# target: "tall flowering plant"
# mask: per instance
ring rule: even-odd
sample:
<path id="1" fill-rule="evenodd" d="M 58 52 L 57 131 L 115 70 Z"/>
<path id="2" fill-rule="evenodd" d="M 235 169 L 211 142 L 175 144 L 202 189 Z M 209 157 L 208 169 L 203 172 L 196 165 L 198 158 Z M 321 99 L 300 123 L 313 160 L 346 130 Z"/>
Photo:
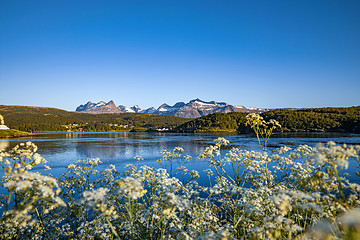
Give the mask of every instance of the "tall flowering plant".
<path id="1" fill-rule="evenodd" d="M 360 148 L 355 146 L 338 145 L 332 142 L 314 147 L 303 145 L 293 149 L 286 146 L 270 151 L 266 147 L 272 132 L 280 125 L 275 121 L 265 122 L 260 115 L 249 114 L 246 123 L 253 128 L 259 143 L 260 151 L 251 151 L 234 148 L 224 151 L 225 147 L 229 149 L 230 142 L 224 138 L 219 138 L 201 154 L 200 158 L 207 160 L 210 168 L 205 171 L 210 181 L 208 187 L 199 185 L 197 181 L 200 175 L 197 171 L 186 169 L 191 160 L 180 147 L 162 152 L 163 156 L 158 162 L 162 168 L 157 168 L 137 165 L 143 158 L 138 157 L 122 171 L 118 171 L 114 165 L 109 165 L 104 171 L 99 171 L 100 159 L 85 159 L 69 165 L 62 177 L 57 179 L 34 172 L 41 166 L 47 170 L 46 161 L 37 152 L 37 147 L 31 142 L 21 144 L 9 151 L 0 153 L 0 165 L 4 172 L 1 183 L 7 192 L 1 195 L 0 239 L 199 239 L 360 239 L 360 185 L 349 181 L 340 170 L 347 170 L 350 161 L 359 161 L 358 155 Z"/>
<path id="2" fill-rule="evenodd" d="M 37 146 L 30 142 L 26 142 L 18 145 L 8 152 L 0 152 L 0 165 L 4 172 L 1 183 L 8 193 L 0 196 L 1 205 L 0 234 L 1 238 L 12 238 L 20 237 L 29 231 L 47 236 L 47 230 L 49 223 L 53 223 L 53 218 L 47 222 L 45 221 L 51 214 L 54 210 L 61 206 L 66 206 L 65 202 L 59 197 L 61 190 L 56 179 L 49 176 L 44 176 L 39 173 L 29 171 L 37 165 L 43 165 L 45 170 L 51 169 L 45 165 L 46 161 L 37 152 Z"/>

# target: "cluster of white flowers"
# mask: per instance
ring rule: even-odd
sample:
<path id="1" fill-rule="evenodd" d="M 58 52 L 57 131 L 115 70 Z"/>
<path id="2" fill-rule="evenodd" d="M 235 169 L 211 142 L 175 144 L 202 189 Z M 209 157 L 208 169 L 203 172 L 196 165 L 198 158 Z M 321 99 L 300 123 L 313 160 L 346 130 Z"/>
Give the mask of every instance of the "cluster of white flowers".
<path id="1" fill-rule="evenodd" d="M 44 230 L 39 225 L 39 215 L 49 216 L 52 211 L 60 207 L 66 207 L 65 203 L 59 196 L 61 192 L 57 180 L 50 176 L 45 176 L 36 172 L 29 172 L 34 166 L 47 163 L 37 152 L 37 146 L 30 142 L 26 142 L 18 145 L 9 151 L 0 153 L 0 164 L 3 169 L 5 174 L 1 179 L 2 186 L 10 193 L 7 196 L 3 195 L 3 203 L 1 208 L 2 216 L 0 220 L 0 237 L 10 239 L 16 236 L 27 233 L 30 228 L 40 228 L 42 232 Z M 44 166 L 45 170 L 49 169 L 45 164 Z"/>
<path id="2" fill-rule="evenodd" d="M 266 123 L 263 118 L 263 117 L 258 114 L 254 113 L 251 113 L 246 116 L 247 121 L 246 124 L 247 125 L 248 125 L 252 128 L 256 128 L 258 126 L 262 126 L 266 124 Z"/>
<path id="3" fill-rule="evenodd" d="M 353 146 L 347 147 L 345 144 L 341 146 L 337 145 L 333 142 L 329 142 L 326 146 L 321 145 L 321 144 L 316 147 L 314 153 L 313 151 L 314 156 L 314 160 L 316 161 L 318 165 L 322 165 L 326 164 L 339 166 L 346 169 L 348 168 L 348 159 L 357 157 L 358 148 L 357 150 L 357 148 Z"/>
<path id="4" fill-rule="evenodd" d="M 214 156 L 215 153 L 216 156 L 220 156 L 220 150 L 218 146 L 210 145 L 212 146 L 207 147 L 203 153 L 201 154 L 200 154 L 199 158 L 205 158 L 203 159 L 210 158 L 208 159 L 212 158 L 213 160 Z M 215 161 L 214 163 L 216 163 Z"/>
<path id="5" fill-rule="evenodd" d="M 117 183 L 119 184 L 119 193 L 124 194 L 130 198 L 134 199 L 134 200 L 139 198 L 143 196 L 143 195 L 148 191 L 144 189 L 142 184 L 140 180 L 132 177 L 127 177 Z"/>
<path id="6" fill-rule="evenodd" d="M 360 208 L 355 208 L 348 211 L 339 218 L 339 223 L 343 229 L 347 232 L 349 232 L 353 229 L 355 229 L 358 234 L 357 236 L 360 237 Z"/>
<path id="7" fill-rule="evenodd" d="M 2 214 L 0 221 L 0 238 L 7 239 L 26 237 L 32 239 L 192 239 L 322 239 L 360 239 L 360 185 L 350 181 L 338 173 L 337 167 L 347 168 L 348 161 L 358 160 L 359 147 L 337 145 L 332 143 L 314 148 L 304 145 L 294 149 L 284 146 L 271 153 L 262 148 L 260 152 L 243 150 L 236 147 L 222 154 L 222 147 L 230 144 L 225 138 L 217 138 L 214 145 L 208 147 L 199 157 L 207 160 L 210 168 L 204 171 L 209 179 L 209 187 L 200 186 L 196 180 L 200 176 L 198 171 L 186 169 L 186 164 L 190 161 L 190 157 L 181 155 L 185 150 L 177 147 L 171 151 L 165 150 L 159 162 L 165 168 L 156 168 L 129 164 L 124 171 L 119 173 L 113 164 L 100 172 L 95 168 L 102 163 L 99 159 L 87 159 L 68 165 L 66 173 L 59 179 L 33 172 L 33 166 L 46 163 L 45 159 L 36 153 L 37 147 L 30 142 L 20 145 L 8 152 L 0 152 L 0 163 L 5 173 L 1 184 L 10 192 L 0 199 Z M 265 134 L 271 133 L 273 126 L 278 127 L 274 121 L 265 122 L 259 115 L 253 114 L 248 117 L 248 121 L 261 132 L 261 128 L 266 129 Z M 138 162 L 143 159 L 137 156 L 134 161 Z"/>
<path id="8" fill-rule="evenodd" d="M 79 160 L 76 162 L 86 164 L 91 166 L 94 165 L 98 165 L 102 163 L 99 158 L 88 158 L 90 159 Z"/>
<path id="9" fill-rule="evenodd" d="M 216 144 L 221 146 L 222 145 L 226 146 L 227 145 L 230 143 L 228 140 L 222 137 L 217 138 L 216 140 L 214 140 Z"/>
<path id="10" fill-rule="evenodd" d="M 83 197 L 84 197 L 83 201 L 85 201 L 91 206 L 95 206 L 95 205 L 100 203 L 100 204 L 104 202 L 105 200 L 106 195 L 109 191 L 109 189 L 100 187 L 102 188 L 100 188 L 95 190 L 96 189 L 94 189 L 90 191 L 84 191 L 83 193 Z"/>

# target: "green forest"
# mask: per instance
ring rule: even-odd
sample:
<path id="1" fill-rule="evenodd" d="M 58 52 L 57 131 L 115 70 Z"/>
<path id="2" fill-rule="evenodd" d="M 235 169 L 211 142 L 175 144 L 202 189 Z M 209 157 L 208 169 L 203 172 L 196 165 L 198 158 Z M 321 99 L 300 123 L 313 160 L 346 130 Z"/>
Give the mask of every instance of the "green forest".
<path id="1" fill-rule="evenodd" d="M 192 120 L 190 119 L 170 116 L 143 114 L 139 113 L 104 114 L 88 114 L 84 113 L 70 112 L 54 108 L 18 106 L 10 106 L 0 105 L 0 113 L 5 119 L 5 123 L 9 128 L 28 132 L 63 131 L 123 131 L 121 130 L 128 131 L 134 128 L 150 129 L 165 128 L 172 129 L 186 122 Z"/>
<path id="2" fill-rule="evenodd" d="M 231 112 L 233 113 L 216 113 L 201 117 L 188 122 L 176 128 L 175 127 L 175 131 L 180 132 L 222 132 L 220 131 L 227 132 L 246 131 L 247 129 L 245 125 L 247 113 Z"/>
<path id="3" fill-rule="evenodd" d="M 282 128 L 277 131 L 289 132 L 320 131 L 335 131 L 360 133 L 360 107 L 336 108 L 318 108 L 293 110 L 279 109 L 268 111 L 261 114 L 265 120 L 274 119 L 281 123 Z M 216 113 L 195 119 L 175 128 L 175 131 L 182 132 L 216 132 L 220 131 L 229 132 L 251 132 L 249 127 L 245 126 L 247 113 L 237 113 Z"/>
<path id="4" fill-rule="evenodd" d="M 360 106 L 355 107 L 341 108 L 314 108 L 294 110 L 287 110 L 281 109 L 269 111 L 262 114 L 265 120 L 272 119 L 276 119 L 282 126 L 282 131 L 331 131 L 354 132 L 360 133 Z"/>

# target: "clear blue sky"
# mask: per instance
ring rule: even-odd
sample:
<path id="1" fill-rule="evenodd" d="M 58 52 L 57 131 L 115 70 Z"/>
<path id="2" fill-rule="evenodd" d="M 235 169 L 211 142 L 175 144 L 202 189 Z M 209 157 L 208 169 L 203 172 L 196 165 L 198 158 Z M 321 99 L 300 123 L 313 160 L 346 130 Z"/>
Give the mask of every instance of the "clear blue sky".
<path id="1" fill-rule="evenodd" d="M 152 106 L 157 107 L 163 103 L 174 104 L 179 101 L 187 101 L 197 98 L 207 101 L 224 101 L 234 105 L 274 108 L 289 107 L 360 106 L 360 1 L 323 0 L 279 1 L 260 0 L 248 1 L 147 0 L 109 1 L 52 0 L 36 1 L 0 0 L 0 104 L 11 105 L 44 106 L 72 110 L 90 100 L 94 102 L 114 100 L 116 104 L 129 106 L 137 104 L 144 108 Z"/>

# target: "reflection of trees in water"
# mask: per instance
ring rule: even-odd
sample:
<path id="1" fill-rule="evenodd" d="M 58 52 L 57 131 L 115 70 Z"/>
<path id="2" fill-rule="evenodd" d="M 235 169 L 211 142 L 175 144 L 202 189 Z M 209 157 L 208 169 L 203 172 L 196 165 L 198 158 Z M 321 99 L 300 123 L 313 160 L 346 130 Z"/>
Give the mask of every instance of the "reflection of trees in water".
<path id="1" fill-rule="evenodd" d="M 170 142 L 161 142 L 160 145 L 161 150 L 166 150 L 164 149 L 172 150 L 176 147 L 182 147 L 184 150 L 183 154 L 188 155 L 195 155 L 196 157 L 205 150 L 205 148 L 209 146 L 209 144 L 205 143 L 202 141 L 174 141 Z"/>
<path id="2" fill-rule="evenodd" d="M 154 158 L 158 159 L 162 157 L 161 152 L 167 149 L 172 150 L 176 147 L 180 147 L 184 148 L 184 155 L 192 155 L 194 160 L 209 145 L 199 141 L 170 141 L 166 138 L 162 139 L 155 138 L 141 139 L 140 141 L 137 139 L 123 138 L 119 138 L 115 140 L 105 141 L 88 141 L 90 142 L 82 141 L 76 143 L 76 150 L 78 154 L 87 158 L 94 158 L 98 157 L 103 160 L 108 159 L 116 159 L 120 160 L 131 159 L 137 156 L 142 156 L 146 161 L 146 158 Z"/>
<path id="3" fill-rule="evenodd" d="M 54 141 L 38 141 L 34 142 L 38 147 L 39 150 L 37 151 L 41 154 L 52 155 L 65 153 L 66 152 L 71 151 L 72 145 L 71 147 L 71 143 L 57 140 L 56 138 Z"/>
<path id="4" fill-rule="evenodd" d="M 161 152 L 164 150 L 168 150 L 172 151 L 175 147 L 181 147 L 184 149 L 183 156 L 186 155 L 191 155 L 192 157 L 192 161 L 198 160 L 197 157 L 198 157 L 200 153 L 202 153 L 209 144 L 206 144 L 201 141 L 181 141 L 177 140 L 173 141 L 166 141 L 166 139 L 165 138 L 163 142 L 159 139 L 152 139 L 154 140 L 142 143 L 137 143 L 136 145 L 136 149 L 143 149 L 140 151 L 136 151 L 138 152 L 137 156 L 138 155 L 142 156 L 146 161 L 146 157 L 151 157 L 149 158 L 155 157 L 160 158 L 162 157 Z"/>
<path id="5" fill-rule="evenodd" d="M 161 159 L 161 151 L 168 149 L 170 151 L 177 147 L 182 147 L 184 151 L 183 155 L 192 155 L 192 162 L 197 162 L 204 161 L 197 158 L 208 146 L 214 144 L 214 140 L 219 136 L 207 135 L 185 135 L 138 133 L 125 133 L 97 133 L 69 134 L 68 138 L 81 138 L 81 141 L 70 141 L 69 144 L 72 149 L 75 146 L 76 151 L 81 157 L 90 158 L 98 157 L 103 160 L 112 160 L 116 162 L 132 160 L 136 156 L 141 156 L 146 161 L 149 159 Z M 222 152 L 225 153 L 233 147 L 237 147 L 244 150 L 258 150 L 258 146 L 257 139 L 253 137 L 235 136 L 226 136 L 230 141 L 230 145 Z M 285 141 L 287 146 L 309 143 L 309 140 L 305 138 L 274 138 L 269 142 L 269 147 L 275 148 L 284 145 Z M 311 141 L 321 141 L 323 138 L 312 138 Z"/>
<path id="6" fill-rule="evenodd" d="M 344 136 L 349 136 L 349 134 L 336 132 L 292 132 L 288 133 L 277 133 L 272 136 L 272 138 L 316 138 L 338 138 Z"/>
<path id="7" fill-rule="evenodd" d="M 84 156 L 88 158 L 114 158 L 116 157 L 117 149 L 116 147 L 110 145 L 106 145 L 106 143 L 92 142 L 80 142 L 76 143 L 76 150 L 79 154 Z"/>
<path id="8" fill-rule="evenodd" d="M 99 138 L 103 137 L 104 138 L 114 138 L 127 137 L 129 136 L 129 132 L 109 132 L 103 133 L 91 132 L 93 133 L 87 132 L 68 132 L 65 134 L 65 138 L 69 139 L 74 138 L 91 138 L 89 137 Z"/>

